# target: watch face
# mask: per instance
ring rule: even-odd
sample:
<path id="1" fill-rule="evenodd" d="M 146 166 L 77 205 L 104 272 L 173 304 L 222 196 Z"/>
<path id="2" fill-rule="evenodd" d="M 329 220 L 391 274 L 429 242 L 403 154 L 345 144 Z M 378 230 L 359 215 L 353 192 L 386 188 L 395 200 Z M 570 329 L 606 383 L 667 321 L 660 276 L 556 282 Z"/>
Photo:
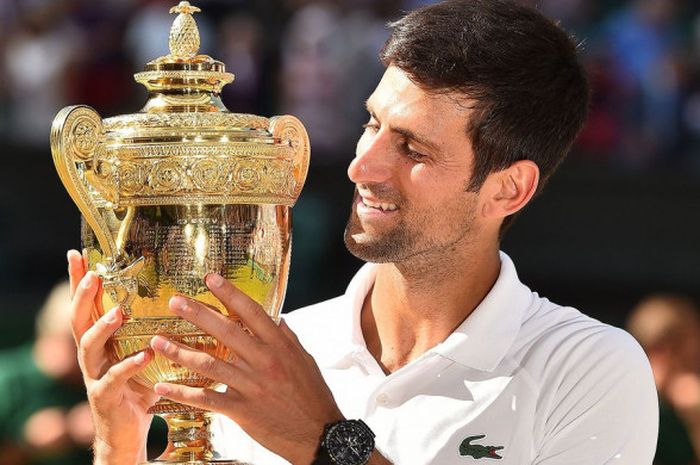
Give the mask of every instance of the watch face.
<path id="1" fill-rule="evenodd" d="M 374 444 L 373 433 L 363 424 L 358 421 L 351 420 L 340 422 L 332 426 L 328 431 L 325 441 L 326 449 L 334 462 L 339 465 L 364 465 L 368 460 L 374 448 Z"/>

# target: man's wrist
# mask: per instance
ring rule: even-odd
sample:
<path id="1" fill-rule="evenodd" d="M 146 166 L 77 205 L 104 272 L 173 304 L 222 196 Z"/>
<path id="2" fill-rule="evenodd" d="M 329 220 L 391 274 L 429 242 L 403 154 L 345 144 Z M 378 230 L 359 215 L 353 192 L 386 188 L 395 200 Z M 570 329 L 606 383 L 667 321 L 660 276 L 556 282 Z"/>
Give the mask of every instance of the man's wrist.
<path id="1" fill-rule="evenodd" d="M 145 448 L 145 444 L 136 451 L 127 451 L 118 449 L 97 437 L 96 436 L 93 446 L 94 465 L 139 465 L 145 463 L 147 459 Z"/>

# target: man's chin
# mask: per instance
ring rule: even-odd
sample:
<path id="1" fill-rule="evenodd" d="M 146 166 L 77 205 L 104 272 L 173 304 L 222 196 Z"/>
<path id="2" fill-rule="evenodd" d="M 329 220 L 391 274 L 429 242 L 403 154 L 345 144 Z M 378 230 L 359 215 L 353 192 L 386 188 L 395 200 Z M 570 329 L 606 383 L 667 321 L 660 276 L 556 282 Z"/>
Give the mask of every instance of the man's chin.
<path id="1" fill-rule="evenodd" d="M 366 262 L 379 263 L 383 263 L 394 262 L 396 253 L 395 247 L 392 247 L 391 242 L 375 238 L 371 238 L 365 233 L 359 233 L 351 234 L 346 229 L 344 240 L 346 247 L 351 254 L 360 259 Z"/>

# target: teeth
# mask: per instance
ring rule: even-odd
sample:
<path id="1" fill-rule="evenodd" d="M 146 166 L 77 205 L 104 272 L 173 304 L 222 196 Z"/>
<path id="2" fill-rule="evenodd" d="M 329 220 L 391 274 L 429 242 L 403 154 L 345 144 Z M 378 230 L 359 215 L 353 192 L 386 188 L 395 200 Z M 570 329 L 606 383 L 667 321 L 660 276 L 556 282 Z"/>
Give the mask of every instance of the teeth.
<path id="1" fill-rule="evenodd" d="M 363 203 L 368 206 L 373 208 L 380 209 L 384 211 L 392 211 L 397 210 L 398 207 L 394 204 L 390 203 L 378 203 L 380 202 L 375 203 L 363 198 Z"/>

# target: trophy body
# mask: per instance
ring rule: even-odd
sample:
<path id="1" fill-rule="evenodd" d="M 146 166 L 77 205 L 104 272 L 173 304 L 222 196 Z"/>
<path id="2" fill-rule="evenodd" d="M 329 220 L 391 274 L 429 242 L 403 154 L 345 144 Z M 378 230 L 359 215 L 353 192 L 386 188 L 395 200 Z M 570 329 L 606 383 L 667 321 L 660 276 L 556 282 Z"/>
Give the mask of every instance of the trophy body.
<path id="1" fill-rule="evenodd" d="M 111 339 L 110 346 L 115 360 L 120 360 L 146 348 L 154 335 L 161 334 L 227 361 L 234 356 L 215 339 L 169 311 L 168 300 L 178 294 L 201 300 L 225 314 L 229 313 L 206 288 L 203 278 L 209 272 L 219 273 L 259 303 L 274 320 L 278 321 L 287 283 L 291 236 L 291 207 L 297 199 L 306 177 L 309 160 L 308 136 L 302 124 L 294 116 L 266 117 L 229 113 L 218 98 L 222 87 L 233 80 L 223 64 L 205 55 L 197 55 L 199 36 L 191 14 L 199 10 L 182 1 L 173 11 L 179 13 L 170 32 L 170 54 L 150 62 L 135 78 L 149 89 L 149 98 L 142 112 L 103 119 L 88 106 L 67 107 L 56 116 L 51 131 L 51 147 L 58 174 L 83 216 L 82 239 L 87 266 L 102 276 L 101 302 L 96 307 L 95 320 L 118 304 L 124 315 L 124 323 Z M 165 418 L 169 426 L 169 446 L 157 462 L 197 465 L 239 463 L 218 458 L 212 448 L 208 429 L 211 413 L 161 399 L 150 411 Z M 199 387 L 218 388 L 214 382 L 159 355 L 135 379 L 149 388 L 159 381 Z"/>
<path id="2" fill-rule="evenodd" d="M 136 207 L 126 233 L 123 249 L 124 256 L 140 258 L 115 273 L 103 267 L 110 257 L 102 251 L 94 233 L 85 222 L 82 229 L 82 241 L 90 269 L 97 270 L 103 279 L 102 308 L 98 308 L 97 318 L 114 306 L 121 305 L 126 320 L 111 340 L 112 348 L 116 359 L 122 359 L 148 347 L 151 338 L 156 334 L 163 334 L 223 359 L 230 359 L 229 353 L 215 341 L 185 320 L 174 316 L 167 306 L 172 295 L 186 295 L 208 304 L 227 314 L 226 310 L 208 290 L 203 281 L 204 274 L 214 271 L 223 276 L 259 303 L 273 319 L 278 320 L 285 290 L 290 248 L 290 212 L 287 206 L 242 204 L 238 205 L 178 205 Z M 159 382 L 179 383 L 201 387 L 212 387 L 210 381 L 157 354 L 155 360 L 136 378 L 143 384 L 150 387 Z"/>

